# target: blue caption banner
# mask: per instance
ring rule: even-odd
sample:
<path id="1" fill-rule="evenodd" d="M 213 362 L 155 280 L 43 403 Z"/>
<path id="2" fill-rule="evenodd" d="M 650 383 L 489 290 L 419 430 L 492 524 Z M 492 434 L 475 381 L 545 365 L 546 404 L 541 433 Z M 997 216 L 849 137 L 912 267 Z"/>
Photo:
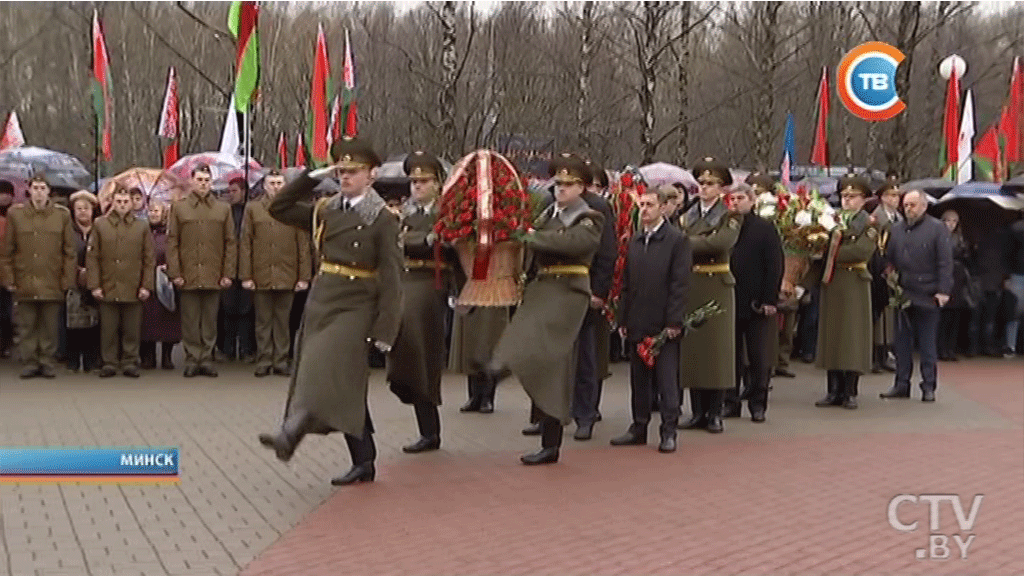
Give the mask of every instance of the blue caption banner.
<path id="1" fill-rule="evenodd" d="M 179 448 L 75 448 L 53 447 L 48 448 L 34 447 L 0 447 L 0 477 L 77 476 L 125 477 L 138 476 L 161 476 L 176 477 L 179 472 Z"/>

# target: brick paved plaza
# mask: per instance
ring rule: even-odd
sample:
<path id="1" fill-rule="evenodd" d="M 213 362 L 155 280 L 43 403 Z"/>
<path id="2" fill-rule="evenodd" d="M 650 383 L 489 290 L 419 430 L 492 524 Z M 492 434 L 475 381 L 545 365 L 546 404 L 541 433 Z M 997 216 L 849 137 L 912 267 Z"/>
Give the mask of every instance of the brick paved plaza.
<path id="1" fill-rule="evenodd" d="M 19 381 L 15 364 L 0 364 L 0 446 L 180 446 L 182 482 L 170 485 L 0 485 L 0 576 L 138 574 L 248 575 L 665 574 L 1024 574 L 1024 364 L 1019 359 L 942 363 L 938 402 L 889 401 L 877 397 L 892 382 L 889 374 L 863 378 L 859 411 L 813 408 L 823 389 L 823 375 L 809 366 L 798 364 L 796 380 L 776 379 L 767 423 L 757 426 L 747 418 L 727 420 L 725 435 L 680 431 L 678 452 L 662 456 L 654 447 L 609 447 L 608 440 L 628 426 L 626 364 L 616 364 L 602 403 L 604 418 L 591 442 L 574 442 L 568 427 L 560 465 L 532 468 L 518 464 L 518 454 L 536 447 L 537 439 L 520 436 L 529 402 L 515 381 L 501 385 L 495 415 L 458 414 L 466 394 L 463 378 L 446 377 L 442 451 L 412 456 L 399 451 L 416 434 L 412 412 L 386 391 L 380 371 L 374 371 L 370 398 L 380 452 L 376 483 L 335 489 L 327 481 L 349 467 L 341 437 L 307 439 L 288 466 L 256 443 L 256 433 L 277 427 L 287 386 L 284 378 L 254 379 L 249 365 L 221 365 L 221 378 L 184 380 L 178 372 L 150 372 L 138 381 L 62 373 L 56 381 Z M 897 532 L 886 519 L 889 500 L 902 494 L 958 494 L 967 513 L 974 495 L 983 494 L 966 560 L 950 538 L 950 560 L 918 559 L 916 550 L 928 548 L 928 504 L 903 503 L 898 510 L 901 523 L 919 522 L 916 532 Z M 951 507 L 942 505 L 939 534 L 961 533 Z"/>

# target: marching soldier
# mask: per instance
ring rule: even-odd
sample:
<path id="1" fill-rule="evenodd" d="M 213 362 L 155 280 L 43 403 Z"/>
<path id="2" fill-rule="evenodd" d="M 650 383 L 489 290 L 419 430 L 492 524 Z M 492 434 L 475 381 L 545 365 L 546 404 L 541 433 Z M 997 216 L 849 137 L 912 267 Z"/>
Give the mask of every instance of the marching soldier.
<path id="1" fill-rule="evenodd" d="M 842 406 L 849 409 L 856 409 L 859 376 L 871 370 L 872 327 L 869 260 L 877 248 L 878 233 L 870 221 L 871 217 L 862 209 L 871 189 L 866 177 L 848 174 L 838 182 L 846 228 L 833 230 L 829 247 L 822 262 L 820 308 L 821 319 L 819 323 L 817 365 L 827 371 L 827 396 L 816 402 L 816 406 Z"/>
<path id="2" fill-rule="evenodd" d="M 402 402 L 413 405 L 420 434 L 418 441 L 402 448 L 407 454 L 436 450 L 440 447 L 440 420 L 438 407 L 441 403 L 441 379 L 445 364 L 445 324 L 447 309 L 448 266 L 442 263 L 439 284 L 434 256 L 434 244 L 439 240 L 433 230 L 438 214 L 437 200 L 444 174 L 440 161 L 435 156 L 419 151 L 407 156 L 403 167 L 411 182 L 411 196 L 401 209 L 401 235 L 405 256 L 402 284 L 403 300 L 401 326 L 393 349 L 387 359 L 387 378 L 391 389 Z"/>
<path id="3" fill-rule="evenodd" d="M 310 278 L 310 257 L 309 234 L 302 229 L 282 223 L 273 218 L 269 212 L 270 204 L 284 185 L 284 176 L 274 169 L 264 179 L 265 196 L 247 204 L 242 221 L 241 233 L 239 275 L 244 289 L 254 291 L 253 301 L 255 309 L 257 348 L 256 378 L 271 374 L 290 375 L 288 362 L 290 343 L 289 317 L 295 293 L 307 289 Z"/>
<path id="4" fill-rule="evenodd" d="M 6 229 L 0 249 L 0 275 L 17 302 L 16 315 L 19 327 L 21 357 L 25 367 L 20 376 L 25 379 L 40 376 L 50 379 L 55 377 L 54 367 L 58 338 L 58 327 L 61 305 L 65 300 L 65 293 L 75 284 L 77 269 L 76 247 L 70 212 L 50 199 L 50 186 L 43 176 L 35 176 L 29 180 L 29 203 L 13 205 L 8 211 Z"/>
<path id="5" fill-rule="evenodd" d="M 221 290 L 231 287 L 236 270 L 237 243 L 231 209 L 228 204 L 213 197 L 211 193 L 211 173 L 209 167 L 201 164 L 193 169 L 191 179 L 191 193 L 172 204 L 168 220 L 166 259 L 167 275 L 181 291 L 180 299 L 182 332 L 186 363 L 184 377 L 201 375 L 216 377 L 217 373 L 212 364 L 217 335 L 217 321 Z"/>
<path id="6" fill-rule="evenodd" d="M 523 300 L 498 344 L 488 368 L 488 379 L 495 380 L 505 367 L 517 376 L 533 402 L 535 419 L 541 424 L 542 450 L 521 457 L 523 464 L 531 465 L 558 462 L 563 426 L 572 419 L 571 402 L 575 377 L 577 340 L 590 300 L 589 266 L 600 245 L 604 216 L 599 212 L 591 210 L 582 197 L 590 171 L 578 156 L 564 155 L 551 163 L 555 178 L 555 203 L 544 210 L 534 223 L 534 229 L 522 238 L 531 254 L 536 275 L 525 287 Z"/>
<path id="7" fill-rule="evenodd" d="M 690 388 L 692 418 L 681 425 L 682 429 L 705 429 L 709 432 L 720 433 L 724 430 L 722 416 L 725 391 L 733 387 L 735 380 L 735 346 L 734 279 L 730 269 L 730 254 L 739 236 L 740 224 L 739 216 L 730 213 L 723 199 L 726 189 L 733 181 L 728 166 L 712 158 L 705 158 L 695 164 L 692 173 L 699 183 L 698 200 L 680 219 L 680 228 L 690 239 L 693 262 L 693 273 L 691 279 L 691 295 L 687 305 L 687 314 L 715 299 L 722 312 L 708 321 L 701 330 L 700 337 L 683 344 L 680 356 L 680 388 Z"/>
<path id="8" fill-rule="evenodd" d="M 879 373 L 884 370 L 894 372 L 895 367 L 889 357 L 890 350 L 895 331 L 895 311 L 889 304 L 890 290 L 883 274 L 885 267 L 885 248 L 892 226 L 902 221 L 903 217 L 899 210 L 902 194 L 895 177 L 890 177 L 878 190 L 879 204 L 871 214 L 874 219 L 874 225 L 878 232 L 878 249 L 868 263 L 872 276 L 873 354 L 872 373 Z"/>
<path id="9" fill-rule="evenodd" d="M 139 378 L 139 350 L 143 302 L 149 298 L 154 288 L 155 259 L 153 239 L 148 222 L 136 217 L 131 196 L 127 189 L 118 185 L 111 196 L 112 208 L 108 214 L 96 219 L 86 255 L 87 284 L 94 298 L 99 302 L 102 368 L 98 376 L 108 378 L 116 375 L 119 366 L 125 376 Z"/>
<path id="10" fill-rule="evenodd" d="M 494 412 L 495 386 L 480 369 L 491 356 L 497 343 L 509 322 L 509 307 L 490 307 L 478 306 L 466 309 L 457 306 L 452 325 L 451 348 L 449 355 L 449 369 L 455 372 L 467 375 L 468 401 L 459 408 L 460 412 L 477 412 L 487 414 Z M 456 284 L 460 285 L 465 283 L 465 275 L 460 269 L 457 274 Z"/>
<path id="11" fill-rule="evenodd" d="M 303 174 L 283 188 L 270 204 L 269 212 L 276 220 L 312 232 L 319 259 L 318 270 L 309 293 L 297 342 L 294 364 L 284 420 L 277 435 L 261 434 L 258 439 L 264 446 L 274 449 L 279 460 L 288 461 L 305 434 L 343 431 L 353 464 L 348 472 L 331 480 L 333 486 L 374 481 L 376 450 L 372 437 L 374 430 L 367 404 L 369 369 L 368 346 L 389 352 L 399 332 L 402 297 L 400 279 L 402 265 L 398 218 L 387 209 L 385 202 L 371 186 L 381 160 L 371 146 L 362 140 L 345 137 L 331 145 L 333 166 Z M 333 172 L 340 182 L 340 193 L 312 202 L 312 194 L 318 180 Z"/>

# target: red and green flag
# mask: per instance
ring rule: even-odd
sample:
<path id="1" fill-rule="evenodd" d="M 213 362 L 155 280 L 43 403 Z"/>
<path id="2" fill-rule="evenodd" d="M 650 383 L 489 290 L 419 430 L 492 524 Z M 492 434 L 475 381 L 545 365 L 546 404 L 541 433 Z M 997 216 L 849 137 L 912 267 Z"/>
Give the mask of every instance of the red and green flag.
<path id="1" fill-rule="evenodd" d="M 318 30 L 315 50 L 314 67 L 311 86 L 309 119 L 307 129 L 312 164 L 317 167 L 325 166 L 330 162 L 329 153 L 329 126 L 328 107 L 333 97 L 333 84 L 330 74 L 330 67 L 325 36 L 321 25 Z"/>
<path id="2" fill-rule="evenodd" d="M 178 138 L 179 134 L 179 120 L 177 88 L 175 69 L 171 66 L 169 73 L 157 134 L 168 141 L 165 147 L 163 164 L 164 168 L 170 168 L 179 158 Z"/>
<path id="3" fill-rule="evenodd" d="M 1001 150 L 997 126 L 993 124 L 983 135 L 976 144 L 973 154 L 973 158 L 977 171 L 977 179 L 995 182 L 1002 182 L 1002 171 Z"/>
<path id="4" fill-rule="evenodd" d="M 110 62 L 104 35 L 97 11 L 94 11 L 92 31 L 93 57 L 93 103 L 96 116 L 97 138 L 97 145 L 106 161 L 110 161 L 112 157 L 111 146 L 112 142 L 111 133 L 113 107 L 111 89 L 111 83 Z"/>
<path id="5" fill-rule="evenodd" d="M 1015 57 L 1013 66 L 1009 96 L 1007 103 L 1003 108 L 999 123 L 999 133 L 1000 145 L 1003 151 L 1003 158 L 1006 163 L 1024 161 L 1024 127 L 1022 123 L 1024 119 L 1024 74 L 1019 65 L 1019 59 Z"/>
<path id="6" fill-rule="evenodd" d="M 941 142 L 939 163 L 941 176 L 955 182 L 957 177 L 959 130 L 960 92 L 960 82 L 954 66 L 951 71 L 947 86 L 946 104 L 943 125 L 943 137 Z"/>
<path id="7" fill-rule="evenodd" d="M 228 25 L 229 30 L 236 40 L 236 59 L 235 68 L 234 99 L 236 110 L 240 112 L 245 112 L 256 98 L 260 74 L 259 44 L 258 33 L 258 3 L 254 1 L 242 1 L 234 0 L 231 5 L 229 12 Z"/>
<path id="8" fill-rule="evenodd" d="M 295 151 L 295 158 L 293 166 L 300 167 L 306 167 L 308 163 L 306 152 L 306 144 L 305 144 L 303 135 L 300 131 L 297 136 L 297 139 Z"/>
<path id="9" fill-rule="evenodd" d="M 286 133 L 282 131 L 280 134 L 278 144 L 279 164 L 279 168 L 283 170 L 288 166 L 288 153 L 286 137 Z"/>
<path id="10" fill-rule="evenodd" d="M 828 138 L 829 92 L 827 71 L 827 67 L 824 67 L 820 81 L 818 91 L 817 119 L 813 145 L 810 161 L 812 165 L 827 167 L 829 163 Z"/>
<path id="11" fill-rule="evenodd" d="M 357 110 L 357 102 L 355 96 L 355 79 L 354 64 L 348 31 L 346 28 L 345 37 L 345 50 L 343 74 L 343 89 L 342 96 L 343 110 L 345 121 L 345 134 L 349 136 L 356 136 L 358 131 Z"/>

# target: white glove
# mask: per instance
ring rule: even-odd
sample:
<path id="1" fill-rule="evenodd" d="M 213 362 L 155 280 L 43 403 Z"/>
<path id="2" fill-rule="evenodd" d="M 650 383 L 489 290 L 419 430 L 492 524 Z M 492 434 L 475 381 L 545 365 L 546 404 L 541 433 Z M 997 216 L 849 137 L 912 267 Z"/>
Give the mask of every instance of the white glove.
<path id="1" fill-rule="evenodd" d="M 308 175 L 309 177 L 314 179 L 321 180 L 333 174 L 334 166 L 329 166 L 321 168 L 311 171 Z"/>
<path id="2" fill-rule="evenodd" d="M 374 346 L 380 351 L 384 353 L 389 353 L 392 348 L 392 346 L 378 340 L 374 342 Z"/>

